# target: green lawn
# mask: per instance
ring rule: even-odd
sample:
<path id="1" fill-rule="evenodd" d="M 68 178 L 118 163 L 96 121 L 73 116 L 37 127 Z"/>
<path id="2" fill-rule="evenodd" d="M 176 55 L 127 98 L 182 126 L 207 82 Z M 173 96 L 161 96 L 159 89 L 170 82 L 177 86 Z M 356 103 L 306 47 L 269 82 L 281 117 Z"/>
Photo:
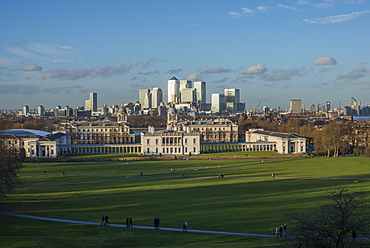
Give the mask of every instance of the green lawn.
<path id="1" fill-rule="evenodd" d="M 10 212 L 69 219 L 99 222 L 102 214 L 109 214 L 112 223 L 124 224 L 126 217 L 133 216 L 134 225 L 152 226 L 154 216 L 161 217 L 161 226 L 179 228 L 186 218 L 189 222 L 189 229 L 196 229 L 267 234 L 273 234 L 276 226 L 286 222 L 290 224 L 287 214 L 305 211 L 324 202 L 326 192 L 338 186 L 370 192 L 370 176 L 370 160 L 365 158 L 315 158 L 311 159 L 260 159 L 149 161 L 135 161 L 128 163 L 117 161 L 107 162 L 25 163 L 21 171 L 22 187 L 2 200 L 1 210 Z M 0 216 L 2 241 L 0 246 L 9 247 L 109 247 L 180 247 L 253 247 L 274 246 L 280 244 L 276 239 L 247 237 L 233 237 L 222 235 L 182 233 L 94 226 L 77 225 L 29 220 L 19 218 Z M 25 188 L 29 186 L 55 184 L 69 182 L 80 182 L 70 184 Z M 224 174 L 225 178 L 219 179 L 217 174 Z M 276 173 L 276 178 L 271 177 L 272 172 Z M 182 178 L 188 172 L 189 178 Z"/>

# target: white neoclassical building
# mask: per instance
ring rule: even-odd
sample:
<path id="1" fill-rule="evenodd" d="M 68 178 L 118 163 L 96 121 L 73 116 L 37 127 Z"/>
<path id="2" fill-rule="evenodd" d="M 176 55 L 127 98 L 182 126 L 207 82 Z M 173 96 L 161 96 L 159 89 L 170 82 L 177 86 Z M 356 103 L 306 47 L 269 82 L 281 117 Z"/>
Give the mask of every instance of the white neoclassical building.
<path id="1" fill-rule="evenodd" d="M 147 131 L 141 133 L 141 137 L 142 155 L 166 155 L 170 154 L 179 155 L 196 155 L 200 154 L 200 137 L 199 133 L 190 133 L 188 129 L 188 131 L 183 131 L 163 130 L 155 131 L 154 127 L 149 127 Z"/>
<path id="2" fill-rule="evenodd" d="M 200 135 L 201 142 L 210 143 L 233 142 L 238 142 L 238 125 L 227 119 L 203 120 L 194 121 L 182 120 L 178 120 L 178 116 L 174 108 L 169 108 L 167 116 L 167 129 L 175 131 L 184 131 L 189 130 L 189 132 L 199 133 Z"/>
<path id="3" fill-rule="evenodd" d="M 245 142 L 247 143 L 251 142 L 260 143 L 265 143 L 269 145 L 269 147 L 274 147 L 274 150 L 281 154 L 297 154 L 306 152 L 306 138 L 294 133 L 282 133 L 269 131 L 265 131 L 262 129 L 249 129 L 245 134 Z"/>

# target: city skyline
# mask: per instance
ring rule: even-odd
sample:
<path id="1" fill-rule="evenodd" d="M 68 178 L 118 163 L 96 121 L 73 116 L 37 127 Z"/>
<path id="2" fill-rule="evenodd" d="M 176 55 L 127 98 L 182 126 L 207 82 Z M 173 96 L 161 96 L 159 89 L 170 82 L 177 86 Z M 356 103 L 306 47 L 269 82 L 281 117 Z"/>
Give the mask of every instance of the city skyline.
<path id="1" fill-rule="evenodd" d="M 58 105 L 76 107 L 83 106 L 89 92 L 99 93 L 98 108 L 103 104 L 110 105 L 139 100 L 138 95 L 139 89 L 159 88 L 163 90 L 163 99 L 167 99 L 167 82 L 173 75 L 180 80 L 201 81 L 207 82 L 207 102 L 211 101 L 211 95 L 232 88 L 240 89 L 240 101 L 246 103 L 246 110 L 258 105 L 288 109 L 290 99 L 301 99 L 306 106 L 330 101 L 332 108 L 338 107 L 339 101 L 348 100 L 341 105 L 349 105 L 352 96 L 364 105 L 370 104 L 370 60 L 370 35 L 367 31 L 370 25 L 370 3 L 361 0 L 285 1 L 197 1 L 64 1 L 34 1 L 3 1 L 0 16 L 2 38 L 0 42 L 0 109 L 20 109 L 27 104 L 32 110 L 41 104 L 48 110 Z"/>

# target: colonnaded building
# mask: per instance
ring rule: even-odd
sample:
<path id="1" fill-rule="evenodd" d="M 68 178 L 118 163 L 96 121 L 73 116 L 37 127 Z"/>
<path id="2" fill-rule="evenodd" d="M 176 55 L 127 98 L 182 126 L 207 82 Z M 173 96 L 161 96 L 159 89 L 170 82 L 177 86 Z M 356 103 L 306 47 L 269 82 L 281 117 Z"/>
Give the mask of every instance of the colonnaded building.
<path id="1" fill-rule="evenodd" d="M 192 133 L 199 133 L 201 142 L 204 143 L 221 143 L 238 142 L 238 125 L 227 119 L 204 120 L 194 121 L 182 120 L 178 120 L 178 116 L 174 108 L 169 108 L 167 116 L 167 130 L 178 131 L 186 131 Z"/>
<path id="2" fill-rule="evenodd" d="M 6 144 L 14 146 L 28 158 L 54 158 L 70 154 L 95 154 L 118 153 L 135 153 L 145 155 L 198 155 L 202 153 L 236 151 L 275 151 L 281 154 L 297 154 L 306 152 L 306 138 L 293 133 L 281 133 L 266 131 L 262 129 L 251 129 L 245 133 L 245 142 L 238 142 L 238 125 L 226 119 L 218 120 L 186 121 L 178 120 L 178 116 L 173 109 L 169 109 L 168 114 L 167 130 L 157 130 L 153 127 L 149 127 L 147 131 L 140 132 L 140 143 L 135 143 L 135 135 L 127 121 L 127 113 L 122 107 L 117 114 L 117 122 L 106 121 L 96 122 L 79 122 L 67 123 L 64 130 L 50 132 L 45 132 L 37 130 L 19 129 L 0 131 L 0 138 L 4 139 Z"/>

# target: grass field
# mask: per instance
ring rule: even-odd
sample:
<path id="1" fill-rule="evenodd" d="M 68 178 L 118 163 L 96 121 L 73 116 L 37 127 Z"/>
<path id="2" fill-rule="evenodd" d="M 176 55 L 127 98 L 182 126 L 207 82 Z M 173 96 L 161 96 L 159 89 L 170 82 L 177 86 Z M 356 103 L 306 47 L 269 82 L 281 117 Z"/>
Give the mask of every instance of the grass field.
<path id="1" fill-rule="evenodd" d="M 20 171 L 21 187 L 1 200 L 1 211 L 67 219 L 99 222 L 102 214 L 108 214 L 112 223 L 124 224 L 126 217 L 132 216 L 135 225 L 152 226 L 154 216 L 159 216 L 163 227 L 180 228 L 185 219 L 189 221 L 189 229 L 193 229 L 266 234 L 273 234 L 276 226 L 285 223 L 290 224 L 288 214 L 295 212 L 303 212 L 325 202 L 325 192 L 338 186 L 370 192 L 370 160 L 365 158 L 328 158 L 296 159 L 262 159 L 143 161 L 134 161 L 127 164 L 121 161 L 99 162 L 85 162 L 25 163 Z M 80 225 L 31 220 L 0 215 L 1 247 L 267 247 L 279 245 L 280 240 L 272 238 L 244 237 L 222 235 L 185 233 Z M 276 178 L 271 178 L 271 173 L 276 173 Z M 224 178 L 218 178 L 218 174 L 223 174 Z M 182 178 L 187 173 L 189 178 Z"/>

